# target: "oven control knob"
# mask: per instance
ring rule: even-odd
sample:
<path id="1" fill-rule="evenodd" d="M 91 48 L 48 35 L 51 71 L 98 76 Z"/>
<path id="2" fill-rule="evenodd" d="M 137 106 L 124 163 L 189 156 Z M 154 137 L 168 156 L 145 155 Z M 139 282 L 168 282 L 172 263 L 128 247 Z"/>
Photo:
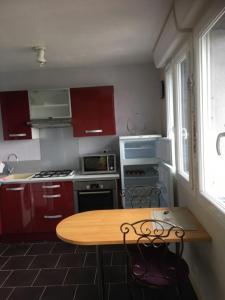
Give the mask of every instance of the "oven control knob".
<path id="1" fill-rule="evenodd" d="M 90 185 L 86 185 L 86 189 L 90 189 Z"/>
<path id="2" fill-rule="evenodd" d="M 104 187 L 104 185 L 101 184 L 100 187 L 102 190 Z"/>

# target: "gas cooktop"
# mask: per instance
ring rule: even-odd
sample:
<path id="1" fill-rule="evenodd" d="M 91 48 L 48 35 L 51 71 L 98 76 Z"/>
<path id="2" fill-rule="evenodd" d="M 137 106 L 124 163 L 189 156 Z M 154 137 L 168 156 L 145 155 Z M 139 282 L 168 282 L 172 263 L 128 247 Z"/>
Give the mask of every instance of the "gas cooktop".
<path id="1" fill-rule="evenodd" d="M 48 171 L 42 171 L 33 175 L 32 178 L 44 178 L 59 177 L 63 177 L 70 176 L 74 174 L 74 170 L 52 170 Z"/>

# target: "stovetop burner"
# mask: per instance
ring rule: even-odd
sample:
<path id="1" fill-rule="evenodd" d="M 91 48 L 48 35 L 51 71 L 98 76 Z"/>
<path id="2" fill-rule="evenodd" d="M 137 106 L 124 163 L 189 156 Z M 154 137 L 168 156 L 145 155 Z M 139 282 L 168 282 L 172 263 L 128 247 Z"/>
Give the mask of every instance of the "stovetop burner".
<path id="1" fill-rule="evenodd" d="M 74 171 L 72 170 L 52 170 L 50 171 L 42 171 L 33 175 L 32 178 L 42 178 L 59 177 L 63 177 L 70 176 L 74 174 Z"/>

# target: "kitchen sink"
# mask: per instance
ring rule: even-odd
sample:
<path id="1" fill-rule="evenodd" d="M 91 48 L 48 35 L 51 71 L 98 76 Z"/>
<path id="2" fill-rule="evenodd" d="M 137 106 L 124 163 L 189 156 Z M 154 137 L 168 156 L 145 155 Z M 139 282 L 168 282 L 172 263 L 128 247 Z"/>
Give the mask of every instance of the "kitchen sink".
<path id="1" fill-rule="evenodd" d="M 20 173 L 16 174 L 12 174 L 2 178 L 4 180 L 14 180 L 27 179 L 33 175 L 33 173 Z"/>

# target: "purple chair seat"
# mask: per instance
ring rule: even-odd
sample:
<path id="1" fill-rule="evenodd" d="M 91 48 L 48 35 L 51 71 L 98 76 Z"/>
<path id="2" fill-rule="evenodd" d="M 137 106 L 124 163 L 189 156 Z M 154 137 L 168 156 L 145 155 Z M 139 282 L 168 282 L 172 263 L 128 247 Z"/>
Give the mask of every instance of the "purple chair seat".
<path id="1" fill-rule="evenodd" d="M 139 282 L 145 284 L 158 287 L 166 287 L 177 284 L 179 282 L 188 280 L 189 268 L 185 260 L 173 253 L 168 248 L 163 246 L 158 248 L 141 246 L 143 257 L 140 254 L 136 246 L 136 250 L 133 248 L 130 249 L 131 267 L 131 273 L 133 278 Z"/>

